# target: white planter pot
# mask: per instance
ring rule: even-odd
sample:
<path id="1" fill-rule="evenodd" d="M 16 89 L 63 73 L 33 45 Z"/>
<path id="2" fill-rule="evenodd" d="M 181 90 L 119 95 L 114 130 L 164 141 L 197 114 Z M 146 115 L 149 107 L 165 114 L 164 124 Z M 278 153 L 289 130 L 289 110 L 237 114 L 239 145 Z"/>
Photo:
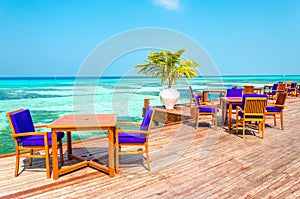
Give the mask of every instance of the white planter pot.
<path id="1" fill-rule="evenodd" d="M 180 94 L 176 89 L 172 88 L 167 88 L 169 89 L 165 89 L 160 92 L 160 97 L 161 101 L 167 110 L 168 109 L 173 109 L 180 96 Z"/>

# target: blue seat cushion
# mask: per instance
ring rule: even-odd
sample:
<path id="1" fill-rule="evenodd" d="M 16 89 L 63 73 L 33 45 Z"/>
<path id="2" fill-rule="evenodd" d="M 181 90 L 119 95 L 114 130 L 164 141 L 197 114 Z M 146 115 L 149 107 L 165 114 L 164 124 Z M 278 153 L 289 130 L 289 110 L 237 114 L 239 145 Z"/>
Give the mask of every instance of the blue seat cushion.
<path id="1" fill-rule="evenodd" d="M 145 134 L 131 133 L 130 132 L 128 133 L 120 132 L 118 135 L 119 139 L 119 143 L 145 143 L 146 141 L 146 136 Z"/>
<path id="2" fill-rule="evenodd" d="M 248 118 L 252 118 L 255 119 L 253 118 L 261 119 L 264 117 L 262 116 L 246 116 L 246 118 L 250 119 Z M 241 118 L 242 117 L 244 116 L 244 113 L 241 111 L 239 111 L 238 114 Z"/>
<path id="3" fill-rule="evenodd" d="M 22 146 L 44 146 L 44 136 L 42 135 L 32 135 L 34 136 L 29 136 L 22 140 Z M 48 132 L 48 145 L 51 146 L 52 146 L 52 136 L 51 132 Z M 57 139 L 58 141 L 62 139 L 64 137 L 64 133 L 62 132 L 57 132 Z"/>
<path id="4" fill-rule="evenodd" d="M 215 107 L 209 106 L 202 106 L 199 108 L 199 112 L 215 112 Z"/>
<path id="5" fill-rule="evenodd" d="M 276 95 L 276 92 L 268 92 L 267 95 Z"/>
<path id="6" fill-rule="evenodd" d="M 274 106 L 267 106 L 266 109 L 267 112 L 282 112 L 282 109 L 278 107 Z"/>

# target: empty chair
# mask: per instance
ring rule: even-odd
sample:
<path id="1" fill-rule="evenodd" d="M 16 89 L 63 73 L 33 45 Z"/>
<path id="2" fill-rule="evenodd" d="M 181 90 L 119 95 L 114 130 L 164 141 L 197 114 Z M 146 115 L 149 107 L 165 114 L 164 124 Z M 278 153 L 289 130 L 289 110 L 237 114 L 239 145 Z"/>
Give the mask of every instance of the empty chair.
<path id="1" fill-rule="evenodd" d="M 281 126 L 282 130 L 284 130 L 284 126 L 283 115 L 285 104 L 287 96 L 287 93 L 285 92 L 283 93 L 279 93 L 277 96 L 276 102 L 274 103 L 268 103 L 267 107 L 266 108 L 266 115 L 269 116 L 273 116 L 274 120 L 274 124 L 276 127 L 276 115 L 280 115 Z"/>
<path id="2" fill-rule="evenodd" d="M 273 86 L 271 90 L 271 91 L 266 92 L 264 93 L 268 95 L 268 99 L 275 99 L 276 95 L 276 92 L 278 87 L 278 83 L 274 84 L 273 85 Z"/>
<path id="3" fill-rule="evenodd" d="M 202 118 L 201 117 L 207 116 L 211 116 L 211 119 L 212 123 L 215 127 L 216 130 L 217 128 L 217 106 L 211 103 L 201 102 L 201 96 L 197 95 L 199 96 L 195 96 L 195 115 L 196 125 L 196 129 L 198 128 L 199 122 Z"/>
<path id="4" fill-rule="evenodd" d="M 254 94 L 254 86 L 252 85 L 246 85 L 244 86 L 244 90 L 243 94 Z"/>
<path id="5" fill-rule="evenodd" d="M 293 83 L 295 82 L 291 83 L 290 87 L 288 88 L 287 89 L 288 95 L 289 95 L 294 98 L 296 98 L 297 94 L 297 83 Z"/>
<path id="6" fill-rule="evenodd" d="M 285 86 L 286 88 L 290 88 L 292 83 L 292 81 L 286 81 Z"/>
<path id="7" fill-rule="evenodd" d="M 241 88 L 230 88 L 232 89 L 227 89 L 226 96 L 227 97 L 242 97 L 243 95 L 243 89 Z M 232 104 L 232 108 L 233 112 L 231 113 L 235 113 L 235 110 L 237 106 L 241 106 L 241 103 L 234 103 Z M 228 107 L 229 105 L 227 104 L 227 111 L 229 107 Z M 228 118 L 228 114 L 226 114 L 227 119 Z"/>
<path id="8" fill-rule="evenodd" d="M 236 133 L 238 133 L 238 129 L 239 125 L 242 125 L 243 134 L 243 138 L 245 137 L 245 133 L 246 125 L 248 126 L 252 125 L 250 126 L 256 125 L 251 123 L 252 122 L 258 122 L 258 132 L 262 130 L 262 139 L 264 138 L 265 118 L 266 107 L 267 101 L 267 95 L 249 94 L 245 94 L 243 97 L 243 102 L 241 107 L 239 106 L 236 107 L 236 113 L 237 111 L 236 118 Z"/>
<path id="9" fill-rule="evenodd" d="M 47 174 L 47 178 L 50 178 L 50 155 L 49 150 L 52 145 L 52 136 L 51 132 L 36 132 L 35 129 L 38 128 L 43 128 L 47 125 L 34 126 L 30 112 L 28 109 L 22 109 L 7 113 L 8 118 L 12 132 L 11 137 L 13 136 L 16 149 L 16 161 L 15 176 L 18 176 L 19 166 L 20 157 L 24 157 L 29 158 L 29 165 L 32 165 L 32 158 L 45 158 Z M 57 140 L 59 143 L 61 164 L 63 164 L 62 139 L 64 137 L 64 133 L 58 131 L 57 136 Z M 35 150 L 45 150 L 45 155 L 35 154 L 34 153 Z M 29 150 L 29 154 L 27 153 L 21 154 L 21 150 Z"/>
<path id="10" fill-rule="evenodd" d="M 148 142 L 150 131 L 151 126 L 154 114 L 154 111 L 151 106 L 148 106 L 144 115 L 143 121 L 141 123 L 129 122 L 119 122 L 118 125 L 118 129 L 116 132 L 116 138 L 115 142 L 116 150 L 116 170 L 118 171 L 119 167 L 119 163 L 120 155 L 127 154 L 146 154 L 146 160 L 149 172 L 150 170 L 150 160 L 149 155 Z M 138 147 L 140 146 L 145 148 L 141 150 L 137 149 L 139 150 L 122 151 L 122 146 L 133 147 Z M 140 126 L 139 130 L 127 129 L 123 129 L 123 125 Z"/>
<path id="11" fill-rule="evenodd" d="M 200 96 L 202 96 L 202 92 L 194 92 L 191 85 L 190 87 L 189 85 L 190 95 L 190 107 L 191 107 L 195 99 L 195 95 L 198 96 L 202 97 Z"/>

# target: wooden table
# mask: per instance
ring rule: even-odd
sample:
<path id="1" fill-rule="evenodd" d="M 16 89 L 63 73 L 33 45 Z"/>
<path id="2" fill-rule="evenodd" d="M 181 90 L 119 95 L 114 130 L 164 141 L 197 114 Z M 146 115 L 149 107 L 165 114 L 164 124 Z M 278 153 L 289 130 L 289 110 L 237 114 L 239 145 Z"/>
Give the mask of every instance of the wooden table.
<path id="1" fill-rule="evenodd" d="M 60 175 L 88 166 L 101 170 L 109 174 L 110 177 L 114 177 L 115 173 L 114 158 L 114 139 L 116 126 L 117 116 L 116 114 L 80 114 L 76 115 L 65 115 L 46 126 L 52 129 L 52 151 L 53 155 L 52 162 L 53 175 L 53 179 L 57 180 Z M 78 131 L 97 131 L 99 130 L 108 130 L 108 166 L 97 163 L 95 159 L 91 160 L 85 160 L 84 158 L 76 156 L 72 154 L 72 149 L 71 132 Z M 68 158 L 71 159 L 73 158 L 80 161 L 79 163 L 71 166 L 66 166 L 59 168 L 58 162 L 57 145 L 57 132 L 67 132 L 67 138 Z"/>
<path id="2" fill-rule="evenodd" d="M 228 116 L 228 131 L 230 131 L 231 127 L 232 111 L 232 104 L 241 103 L 242 103 L 242 97 L 221 97 L 221 101 L 222 115 L 222 121 L 223 125 L 225 123 L 225 119 L 227 114 L 227 104 L 229 104 L 228 111 L 229 111 Z"/>

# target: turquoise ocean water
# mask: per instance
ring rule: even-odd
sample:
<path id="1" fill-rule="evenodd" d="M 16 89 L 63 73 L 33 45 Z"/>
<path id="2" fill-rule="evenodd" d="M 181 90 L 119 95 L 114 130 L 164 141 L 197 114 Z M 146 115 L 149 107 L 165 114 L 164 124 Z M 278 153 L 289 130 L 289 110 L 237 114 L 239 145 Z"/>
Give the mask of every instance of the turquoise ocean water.
<path id="1" fill-rule="evenodd" d="M 77 113 L 88 113 L 92 111 L 96 113 L 118 113 L 118 121 L 137 121 L 141 120 L 141 113 L 145 97 L 151 99 L 151 105 L 161 105 L 159 97 L 159 93 L 163 88 L 157 80 L 141 77 L 120 77 L 92 78 L 58 77 L 43 77 L 39 78 L 0 78 L 0 155 L 15 151 L 13 139 L 9 137 L 11 132 L 8 121 L 6 117 L 7 112 L 21 108 L 27 108 L 31 110 L 32 115 L 35 125 L 42 124 L 48 124 L 64 114 Z M 178 103 L 185 103 L 189 102 L 189 93 L 188 86 L 192 85 L 195 90 L 212 89 L 226 89 L 235 86 L 241 87 L 247 84 L 255 85 L 256 87 L 260 87 L 280 81 L 291 81 L 300 83 L 300 76 L 290 76 L 234 76 L 212 77 L 199 77 L 187 82 L 178 82 L 172 86 L 180 91 L 181 97 Z M 91 132 L 89 133 L 80 133 L 73 135 L 73 139 L 81 139 L 98 136 L 99 134 Z M 211 96 L 212 99 L 217 96 Z"/>

